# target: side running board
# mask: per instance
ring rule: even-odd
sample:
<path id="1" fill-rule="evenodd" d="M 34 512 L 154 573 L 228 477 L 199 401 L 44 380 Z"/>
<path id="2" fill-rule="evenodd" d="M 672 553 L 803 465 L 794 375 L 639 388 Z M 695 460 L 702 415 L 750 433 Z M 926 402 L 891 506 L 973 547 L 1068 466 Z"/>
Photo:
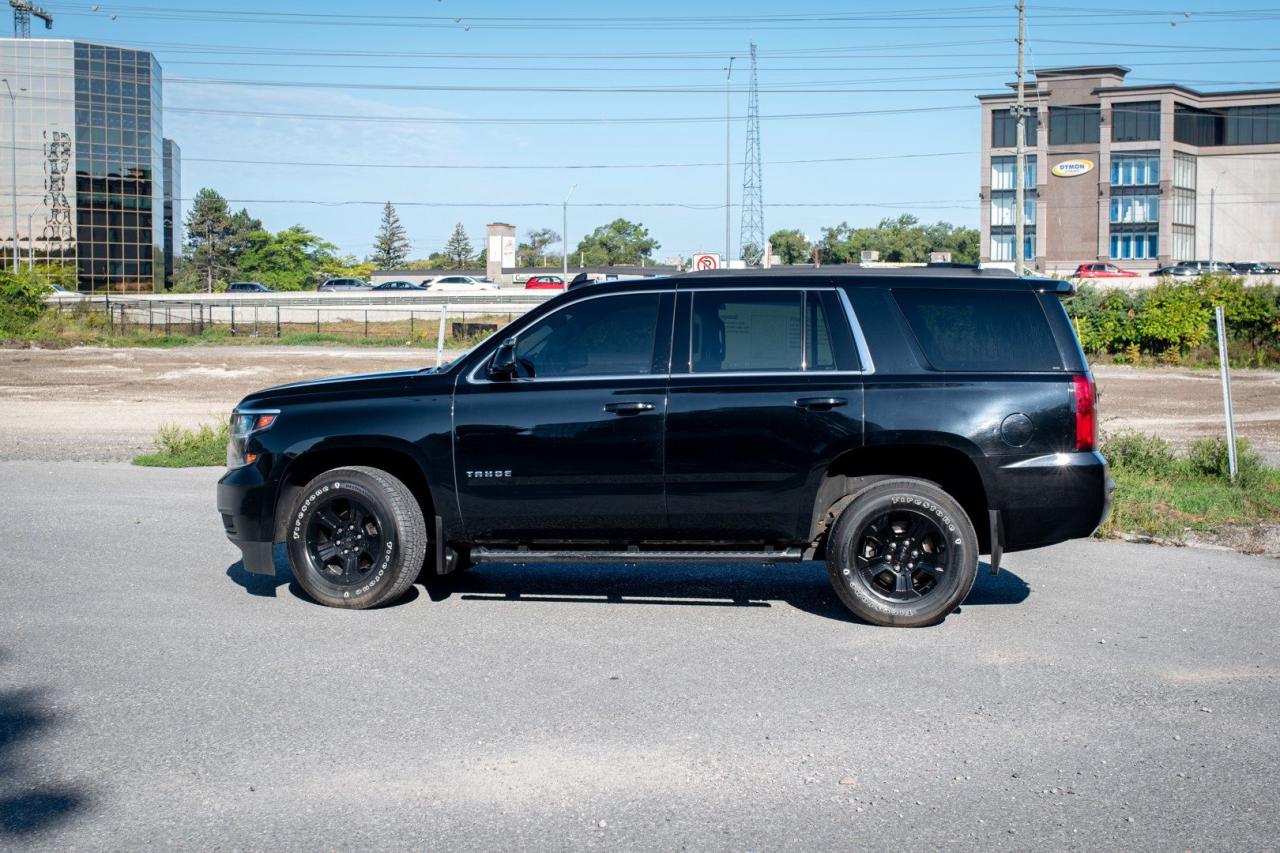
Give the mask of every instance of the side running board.
<path id="1" fill-rule="evenodd" d="M 598 562 L 754 562 L 758 563 L 799 562 L 803 557 L 803 550 L 798 547 L 777 550 L 561 550 L 520 548 L 512 549 L 494 549 L 477 546 L 472 548 L 470 555 L 474 562 L 535 563 Z"/>

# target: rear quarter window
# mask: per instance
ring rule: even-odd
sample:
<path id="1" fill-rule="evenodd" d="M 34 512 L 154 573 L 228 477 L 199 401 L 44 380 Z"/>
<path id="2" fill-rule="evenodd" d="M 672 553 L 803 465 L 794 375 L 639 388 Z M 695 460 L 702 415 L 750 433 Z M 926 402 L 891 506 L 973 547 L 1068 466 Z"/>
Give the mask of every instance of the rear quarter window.
<path id="1" fill-rule="evenodd" d="M 1063 365 L 1051 329 L 1036 296 L 1030 292 L 898 289 L 894 296 L 930 365 L 940 371 L 1040 371 L 1063 370 Z"/>

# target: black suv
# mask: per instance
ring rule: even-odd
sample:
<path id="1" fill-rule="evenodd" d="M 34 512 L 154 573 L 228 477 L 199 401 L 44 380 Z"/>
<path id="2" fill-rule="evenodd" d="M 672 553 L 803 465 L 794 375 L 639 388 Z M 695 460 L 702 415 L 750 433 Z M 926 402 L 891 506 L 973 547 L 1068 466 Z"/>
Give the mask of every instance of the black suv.
<path id="1" fill-rule="evenodd" d="M 991 270 L 928 269 L 852 272 L 822 269 L 796 273 L 703 273 L 595 286 L 558 295 L 442 368 L 354 376 L 293 384 L 251 394 L 236 409 L 218 503 L 227 535 L 241 548 L 248 571 L 273 575 L 272 543 L 285 542 L 296 581 L 318 602 L 362 609 L 397 599 L 424 569 L 443 575 L 481 561 L 791 561 L 825 558 L 836 593 L 855 614 L 875 624 L 913 626 L 939 622 L 967 597 L 984 552 L 997 571 L 1002 553 L 1087 536 L 1107 517 L 1113 485 L 1096 446 L 1095 386 L 1060 299 L 1071 285 Z"/>

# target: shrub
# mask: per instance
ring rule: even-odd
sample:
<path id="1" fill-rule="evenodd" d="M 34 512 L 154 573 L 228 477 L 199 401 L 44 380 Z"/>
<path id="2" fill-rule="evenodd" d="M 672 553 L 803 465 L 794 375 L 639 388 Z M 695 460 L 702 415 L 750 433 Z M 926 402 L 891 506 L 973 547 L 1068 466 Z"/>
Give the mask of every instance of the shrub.
<path id="1" fill-rule="evenodd" d="M 0 335 L 11 336 L 21 336 L 29 333 L 48 307 L 46 300 L 52 292 L 52 288 L 40 274 L 23 270 L 16 274 L 9 271 L 0 271 Z"/>
<path id="2" fill-rule="evenodd" d="M 1227 441 L 1221 437 L 1207 437 L 1194 440 L 1187 448 L 1187 465 L 1194 474 L 1225 480 L 1229 478 L 1229 459 Z M 1256 485 L 1265 477 L 1266 467 L 1262 457 L 1245 439 L 1237 439 L 1236 445 L 1237 467 L 1237 485 L 1246 488 Z"/>
<path id="3" fill-rule="evenodd" d="M 1208 337 L 1212 310 L 1195 284 L 1175 284 L 1165 282 L 1144 294 L 1136 319 L 1139 336 L 1150 351 L 1157 354 L 1173 348 L 1180 354 L 1205 342 Z"/>
<path id="4" fill-rule="evenodd" d="M 156 467 L 222 466 L 226 459 L 226 449 L 229 438 L 229 423 L 225 420 L 215 424 L 205 424 L 191 429 L 174 424 L 165 424 L 160 427 L 154 440 L 157 448 L 156 452 L 135 457 L 133 463 L 137 465 Z"/>
<path id="5" fill-rule="evenodd" d="M 1168 442 L 1156 435 L 1126 430 L 1104 436 L 1101 451 L 1111 465 L 1118 469 L 1122 468 L 1145 474 L 1170 476 L 1176 471 L 1177 461 L 1172 449 Z"/>

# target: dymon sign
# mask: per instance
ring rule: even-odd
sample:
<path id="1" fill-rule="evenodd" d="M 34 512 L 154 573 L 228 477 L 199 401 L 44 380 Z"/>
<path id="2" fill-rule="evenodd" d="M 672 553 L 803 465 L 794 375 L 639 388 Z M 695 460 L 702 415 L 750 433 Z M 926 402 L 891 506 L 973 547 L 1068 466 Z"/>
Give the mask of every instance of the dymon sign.
<path id="1" fill-rule="evenodd" d="M 1053 175 L 1060 177 L 1072 177 L 1082 175 L 1093 170 L 1095 165 L 1093 161 L 1086 159 L 1071 159 L 1059 163 L 1053 166 L 1051 170 Z"/>

